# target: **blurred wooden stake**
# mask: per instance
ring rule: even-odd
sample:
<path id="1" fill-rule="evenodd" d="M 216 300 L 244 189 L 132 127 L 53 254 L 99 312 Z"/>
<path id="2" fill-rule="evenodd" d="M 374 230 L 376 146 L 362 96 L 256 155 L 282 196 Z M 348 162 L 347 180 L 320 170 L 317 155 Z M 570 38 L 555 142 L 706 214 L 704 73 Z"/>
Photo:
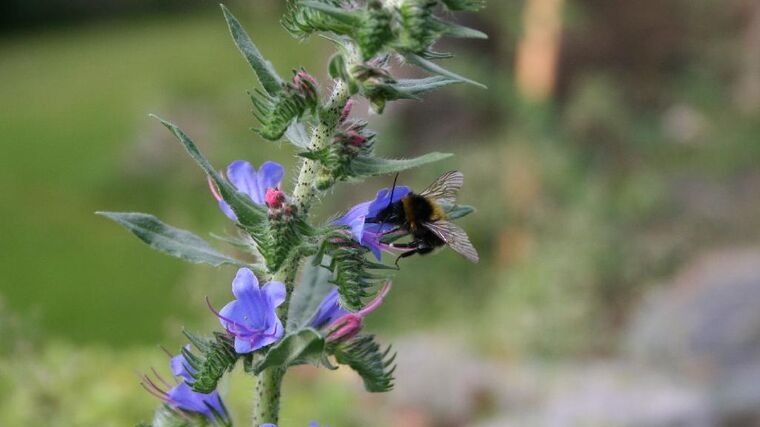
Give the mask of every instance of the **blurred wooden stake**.
<path id="1" fill-rule="evenodd" d="M 740 109 L 746 113 L 753 113 L 760 110 L 760 1 L 756 1 L 747 3 L 747 12 L 750 16 L 744 37 L 744 55 L 742 55 L 742 61 L 738 80 L 735 90 L 735 99 Z"/>
<path id="2" fill-rule="evenodd" d="M 524 31 L 517 48 L 516 67 L 516 82 L 519 93 L 528 100 L 539 102 L 547 100 L 552 95 L 556 79 L 558 58 L 561 39 L 562 12 L 563 0 L 526 0 L 522 18 Z"/>

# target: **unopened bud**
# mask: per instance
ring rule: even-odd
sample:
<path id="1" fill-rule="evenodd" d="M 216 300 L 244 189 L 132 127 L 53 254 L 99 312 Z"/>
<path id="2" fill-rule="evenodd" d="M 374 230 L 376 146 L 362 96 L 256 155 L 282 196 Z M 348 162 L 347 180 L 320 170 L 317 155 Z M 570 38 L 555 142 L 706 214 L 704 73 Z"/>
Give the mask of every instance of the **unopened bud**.
<path id="1" fill-rule="evenodd" d="M 270 208 L 276 209 L 280 208 L 286 199 L 285 194 L 281 191 L 275 188 L 267 188 L 265 195 L 265 201 L 266 205 Z"/>

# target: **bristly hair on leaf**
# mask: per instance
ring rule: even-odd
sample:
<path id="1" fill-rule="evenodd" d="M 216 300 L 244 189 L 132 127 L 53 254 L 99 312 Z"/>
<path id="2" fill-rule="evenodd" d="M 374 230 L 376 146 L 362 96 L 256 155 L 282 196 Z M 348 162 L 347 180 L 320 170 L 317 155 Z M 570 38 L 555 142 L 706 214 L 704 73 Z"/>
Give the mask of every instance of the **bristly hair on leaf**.
<path id="1" fill-rule="evenodd" d="M 215 390 L 219 381 L 225 373 L 231 371 L 240 356 L 234 349 L 234 340 L 230 335 L 216 331 L 212 338 L 201 338 L 186 330 L 182 332 L 196 348 L 200 354 L 196 354 L 187 348 L 183 348 L 182 355 L 193 370 L 192 375 L 195 381 L 190 385 L 194 391 L 202 393 L 209 393 Z"/>
<path id="2" fill-rule="evenodd" d="M 351 310 L 360 310 L 364 305 L 364 299 L 372 295 L 370 290 L 388 279 L 388 274 L 383 272 L 394 268 L 370 261 L 367 256 L 369 249 L 360 245 L 339 245 L 327 243 L 323 252 L 331 257 L 329 266 L 323 266 L 335 274 L 331 282 L 338 287 L 341 305 Z M 346 239 L 342 235 L 338 238 Z"/>
<path id="3" fill-rule="evenodd" d="M 394 362 L 396 354 L 391 354 L 391 345 L 382 351 L 380 345 L 375 342 L 372 335 L 359 336 L 348 342 L 337 345 L 333 350 L 335 359 L 339 364 L 348 365 L 362 377 L 366 390 L 370 392 L 387 392 L 393 388 L 395 366 Z"/>

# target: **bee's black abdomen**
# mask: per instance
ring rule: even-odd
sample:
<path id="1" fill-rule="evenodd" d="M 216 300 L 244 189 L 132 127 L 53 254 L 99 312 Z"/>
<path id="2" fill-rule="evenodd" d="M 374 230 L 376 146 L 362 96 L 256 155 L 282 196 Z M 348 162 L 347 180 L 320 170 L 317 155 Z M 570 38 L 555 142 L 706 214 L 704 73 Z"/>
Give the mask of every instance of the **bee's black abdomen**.
<path id="1" fill-rule="evenodd" d="M 434 211 L 434 209 L 429 200 L 423 196 L 418 195 L 413 193 L 409 193 L 409 206 L 411 210 L 411 215 L 407 214 L 409 216 L 413 217 L 415 223 L 429 222 Z"/>

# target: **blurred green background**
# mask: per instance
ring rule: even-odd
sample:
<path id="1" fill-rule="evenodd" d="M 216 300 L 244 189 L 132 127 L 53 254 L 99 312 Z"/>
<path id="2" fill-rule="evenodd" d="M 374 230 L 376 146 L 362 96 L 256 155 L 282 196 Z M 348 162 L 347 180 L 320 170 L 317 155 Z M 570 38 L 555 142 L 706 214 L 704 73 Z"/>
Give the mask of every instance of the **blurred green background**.
<path id="1" fill-rule="evenodd" d="M 443 171 L 458 168 L 467 176 L 460 200 L 479 209 L 462 222 L 481 254 L 481 263 L 473 266 L 449 251 L 404 262 L 385 307 L 370 318 L 368 328 L 399 347 L 399 389 L 387 395 L 366 396 L 352 373 L 299 368 L 287 377 L 282 426 L 298 426 L 313 418 L 334 426 L 756 425 L 760 403 L 760 134 L 760 3 L 750 0 L 643 0 L 525 0 L 490 2 L 484 13 L 462 16 L 462 22 L 490 33 L 489 41 L 444 41 L 457 55 L 449 67 L 490 86 L 487 92 L 469 85 L 446 88 L 419 102 L 393 103 L 383 116 L 369 115 L 371 126 L 380 132 L 378 150 L 385 155 L 409 156 L 435 150 L 456 153 L 452 160 L 401 175 L 401 182 L 420 189 Z M 258 84 L 231 41 L 217 5 L 212 2 L 85 1 L 6 1 L 0 9 L 0 336 L 0 426 L 127 426 L 150 417 L 156 402 L 139 388 L 136 374 L 167 363 L 158 347 L 179 348 L 182 327 L 206 332 L 217 326 L 202 300 L 227 301 L 234 269 L 193 266 L 152 251 L 114 224 L 93 214 L 95 210 L 143 211 L 201 235 L 231 229 L 210 194 L 201 172 L 148 112 L 173 120 L 192 136 L 217 168 L 241 157 L 257 164 L 269 159 L 286 164 L 289 184 L 296 163 L 291 146 L 263 141 L 249 130 L 254 124 L 246 91 Z M 301 65 L 327 83 L 325 68 L 332 46 L 318 38 L 299 44 L 278 25 L 284 1 L 258 0 L 230 4 L 257 44 L 282 74 Z M 316 216 L 324 219 L 390 184 L 387 176 L 361 185 L 342 185 L 326 197 Z M 235 374 L 225 387 L 239 425 L 246 425 L 252 381 Z M 366 117 L 365 104 L 354 109 Z"/>

